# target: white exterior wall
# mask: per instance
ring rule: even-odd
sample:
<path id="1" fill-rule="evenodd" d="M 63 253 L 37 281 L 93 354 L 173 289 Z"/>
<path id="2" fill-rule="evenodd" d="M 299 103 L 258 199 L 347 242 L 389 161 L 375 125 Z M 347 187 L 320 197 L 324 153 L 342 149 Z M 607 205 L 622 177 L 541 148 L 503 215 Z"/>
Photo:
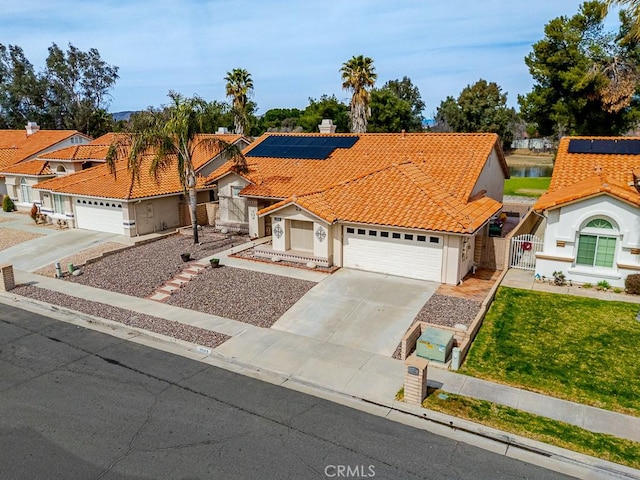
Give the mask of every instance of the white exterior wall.
<path id="1" fill-rule="evenodd" d="M 505 176 L 495 148 L 491 152 L 491 153 L 480 174 L 472 192 L 472 196 L 483 190 L 487 191 L 486 196 L 490 197 L 502 203 L 503 199 L 504 184 Z"/>
<path id="2" fill-rule="evenodd" d="M 82 170 L 82 162 L 63 162 L 49 161 L 49 168 L 52 172 L 58 176 L 66 175 L 78 172 Z M 57 172 L 59 165 L 65 168 L 65 172 Z"/>
<path id="3" fill-rule="evenodd" d="M 227 222 L 236 223 L 237 219 L 230 218 L 229 211 L 229 201 L 232 197 L 232 188 L 234 186 L 243 188 L 248 185 L 248 182 L 240 176 L 234 174 L 230 174 L 218 180 L 218 194 L 219 198 L 220 220 L 222 223 Z M 248 219 L 247 198 L 235 198 L 232 200 L 244 203 L 245 213 Z M 248 225 L 248 221 L 244 223 Z"/>
<path id="4" fill-rule="evenodd" d="M 461 237 L 452 235 L 443 235 L 444 244 L 442 274 L 442 283 L 457 285 L 461 279 L 460 273 L 461 243 Z"/>
<path id="5" fill-rule="evenodd" d="M 292 205 L 277 211 L 271 216 L 272 224 L 272 233 L 278 224 L 282 230 L 283 234 L 279 239 L 274 233 L 272 236 L 272 246 L 274 250 L 284 252 L 290 249 L 290 221 L 295 220 L 309 222 L 313 222 L 313 256 L 331 260 L 333 255 L 333 226 L 317 218 L 295 205 Z M 316 234 L 316 232 L 323 232 L 324 234 Z M 252 223 L 250 219 L 250 228 Z"/>
<path id="6" fill-rule="evenodd" d="M 638 209 L 607 195 L 587 199 L 546 212 L 547 220 L 543 250 L 537 255 L 536 266 L 536 274 L 551 278 L 554 271 L 562 271 L 568 279 L 580 283 L 596 283 L 601 280 L 605 280 L 613 286 L 623 287 L 626 276 L 631 273 L 640 273 L 640 255 L 631 254 L 631 248 L 640 248 L 640 217 Z M 582 227 L 593 218 L 606 218 L 611 220 L 618 229 L 620 235 L 616 244 L 616 254 L 613 269 L 579 266 L 574 265 L 577 252 L 577 241 Z M 564 247 L 558 246 L 557 241 L 566 242 Z"/>
<path id="7" fill-rule="evenodd" d="M 125 214 L 123 211 L 123 219 L 126 229 L 127 225 L 131 226 L 131 221 L 135 222 L 135 228 L 128 228 L 132 235 L 136 234 L 141 235 L 162 231 L 164 229 L 171 228 L 179 226 L 179 211 L 180 195 L 172 195 L 174 196 L 161 197 L 140 202 L 133 202 L 129 203 Z"/>

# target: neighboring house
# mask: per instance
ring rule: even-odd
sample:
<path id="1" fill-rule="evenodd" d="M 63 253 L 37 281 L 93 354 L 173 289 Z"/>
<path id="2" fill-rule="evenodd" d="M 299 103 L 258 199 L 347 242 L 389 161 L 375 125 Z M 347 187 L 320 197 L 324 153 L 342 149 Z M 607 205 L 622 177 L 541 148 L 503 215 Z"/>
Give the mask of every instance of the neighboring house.
<path id="1" fill-rule="evenodd" d="M 535 204 L 534 209 L 547 217 L 543 251 L 536 253 L 536 274 L 551 278 L 554 272 L 562 272 L 568 280 L 580 283 L 597 283 L 605 279 L 612 286 L 624 286 L 626 275 L 640 272 L 640 139 L 623 137 L 566 137 L 561 139 L 549 190 Z"/>
<path id="2" fill-rule="evenodd" d="M 217 182 L 220 202 L 220 218 L 217 225 L 249 232 L 252 238 L 272 236 L 272 243 L 255 247 L 258 255 L 295 261 L 348 267 L 452 284 L 456 284 L 472 269 L 476 236 L 487 235 L 487 223 L 502 209 L 503 183 L 509 172 L 496 134 L 322 134 L 265 134 L 244 151 L 249 172 L 239 173 L 229 161 L 207 178 L 207 185 Z"/>
<path id="3" fill-rule="evenodd" d="M 139 180 L 133 181 L 125 159 L 116 162 L 115 175 L 104 161 L 108 148 L 108 144 L 100 150 L 99 145 L 88 145 L 97 148 L 79 156 L 84 160 L 99 164 L 83 170 L 75 164 L 73 173 L 42 181 L 33 188 L 39 192 L 42 213 L 54 221 L 64 221 L 71 227 L 93 230 L 129 236 L 136 236 L 181 226 L 180 211 L 184 203 L 182 186 L 175 166 L 155 177 L 149 173 L 152 155 L 145 155 L 142 161 Z M 204 174 L 227 161 L 223 153 L 196 149 L 193 160 L 199 179 L 198 204 L 213 200 L 213 187 L 204 187 Z M 65 159 L 57 152 L 49 157 L 49 169 L 52 174 L 59 168 L 55 165 L 74 165 L 70 156 Z M 225 141 L 243 148 L 250 143 L 246 138 L 238 135 L 218 135 Z M 73 160 L 78 160 L 78 154 L 73 154 Z"/>
<path id="4" fill-rule="evenodd" d="M 19 208 L 27 209 L 31 208 L 33 201 L 31 188 L 38 182 L 38 175 L 44 175 L 48 173 L 45 168 L 41 168 L 35 165 L 31 165 L 25 169 L 25 175 L 17 174 L 7 178 L 3 173 L 15 165 L 35 159 L 40 155 L 70 146 L 86 144 L 92 139 L 79 132 L 72 130 L 41 130 L 34 122 L 29 122 L 24 130 L 0 130 L 0 194 L 9 194 Z"/>

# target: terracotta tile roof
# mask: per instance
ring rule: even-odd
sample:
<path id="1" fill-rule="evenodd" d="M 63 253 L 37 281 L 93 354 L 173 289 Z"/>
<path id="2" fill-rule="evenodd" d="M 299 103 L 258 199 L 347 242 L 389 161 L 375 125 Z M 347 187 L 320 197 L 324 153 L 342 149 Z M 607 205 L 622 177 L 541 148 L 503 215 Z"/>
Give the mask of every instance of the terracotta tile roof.
<path id="1" fill-rule="evenodd" d="M 607 140 L 633 139 L 638 141 L 638 137 L 564 137 L 560 141 L 549 190 L 538 199 L 533 208 L 539 211 L 560 206 L 564 204 L 592 196 L 602 194 L 612 195 L 628 202 L 640 205 L 640 196 L 633 186 L 633 170 L 640 171 L 640 155 L 583 153 L 568 153 L 569 140 L 578 139 Z"/>
<path id="2" fill-rule="evenodd" d="M 311 160 L 253 157 L 247 157 L 249 172 L 243 175 L 251 184 L 244 189 L 242 194 L 248 196 L 272 197 L 281 199 L 325 189 L 337 183 L 353 179 L 396 163 L 411 161 L 432 178 L 436 179 L 444 190 L 465 201 L 469 198 L 482 169 L 494 146 L 498 152 L 504 173 L 508 178 L 508 170 L 496 134 L 359 134 L 359 139 L 350 149 L 337 148 L 326 160 Z M 206 180 L 212 182 L 232 171 L 234 167 L 228 162 L 212 173 Z M 243 153 L 248 153 L 270 134 L 265 134 L 248 147 Z M 353 134 L 335 134 L 339 136 L 353 136 Z"/>
<path id="3" fill-rule="evenodd" d="M 40 130 L 33 134 L 27 136 L 26 130 L 0 130 L 0 149 L 13 148 L 17 149 L 10 164 L 14 164 L 33 157 L 46 149 L 50 148 L 76 134 L 82 135 L 78 131 L 72 130 Z M 1 165 L 4 169 L 9 164 Z"/>
<path id="4" fill-rule="evenodd" d="M 106 163 L 76 173 L 40 182 L 34 188 L 68 194 L 128 200 L 171 194 L 182 193 L 183 189 L 176 168 L 170 169 L 159 175 L 157 179 L 149 173 L 149 167 L 151 163 L 152 157 L 147 155 L 142 160 L 140 171 L 140 179 L 133 182 L 127 166 L 126 160 L 116 162 L 115 177 Z M 204 188 L 204 177 L 198 177 L 197 188 Z"/>
<path id="5" fill-rule="evenodd" d="M 345 183 L 338 184 L 323 191 L 289 198 L 260 211 L 260 216 L 291 204 L 296 204 L 330 223 L 339 221 L 458 233 L 472 233 L 483 225 L 488 219 L 499 211 L 502 205 L 495 200 L 486 197 L 467 203 L 456 196 L 445 191 L 436 180 L 427 175 L 421 167 L 412 162 L 406 162 L 399 165 L 393 165 Z"/>
<path id="6" fill-rule="evenodd" d="M 223 150 L 222 145 L 218 147 L 206 148 L 198 148 L 197 145 L 193 157 L 194 168 L 197 170 L 203 167 L 211 159 L 219 154 Z M 235 144 L 241 140 L 245 140 L 247 144 L 251 142 L 242 135 L 230 134 L 203 134 L 198 136 L 198 140 L 210 138 L 218 139 L 229 144 Z"/>
<path id="7" fill-rule="evenodd" d="M 14 158 L 18 148 L 0 148 L 0 171 L 6 167 L 14 164 L 15 162 Z"/>
<path id="8" fill-rule="evenodd" d="M 246 157 L 249 171 L 241 175 L 251 183 L 240 192 L 244 196 L 270 197 L 282 201 L 260 212 L 264 214 L 289 204 L 295 203 L 331 223 L 336 221 L 353 222 L 462 233 L 470 233 L 479 227 L 501 208 L 500 202 L 487 198 L 469 201 L 482 170 L 495 147 L 504 174 L 507 178 L 509 172 L 496 134 L 358 134 L 359 140 L 350 148 L 337 148 L 324 160 L 313 160 L 259 157 Z M 206 180 L 210 183 L 235 170 L 231 164 L 227 163 L 212 173 Z M 248 153 L 270 134 L 265 134 L 242 153 Z M 339 134 L 335 136 L 353 136 L 353 134 Z"/>
<path id="9" fill-rule="evenodd" d="M 53 175 L 48 165 L 48 161 L 35 159 L 21 162 L 8 167 L 3 170 L 1 174 L 24 175 L 31 175 L 35 176 L 46 175 Z"/>

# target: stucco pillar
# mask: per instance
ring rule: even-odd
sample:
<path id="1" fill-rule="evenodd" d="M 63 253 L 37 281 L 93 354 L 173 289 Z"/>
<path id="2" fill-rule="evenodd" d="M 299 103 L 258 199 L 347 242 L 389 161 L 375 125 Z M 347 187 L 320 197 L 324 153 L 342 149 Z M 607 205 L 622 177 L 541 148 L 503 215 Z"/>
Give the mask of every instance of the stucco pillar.
<path id="1" fill-rule="evenodd" d="M 283 252 L 287 250 L 288 232 L 285 224 L 285 220 L 281 217 L 272 217 L 272 246 L 274 251 L 279 251 Z"/>
<path id="2" fill-rule="evenodd" d="M 313 222 L 313 234 L 314 238 L 313 255 L 320 258 L 329 258 L 329 247 L 331 240 L 327 227 L 323 224 L 318 222 Z"/>
<path id="3" fill-rule="evenodd" d="M 248 217 L 249 234 L 250 238 L 257 238 L 260 236 L 259 225 L 259 219 L 257 214 L 258 210 L 258 203 L 256 199 L 247 199 Z"/>

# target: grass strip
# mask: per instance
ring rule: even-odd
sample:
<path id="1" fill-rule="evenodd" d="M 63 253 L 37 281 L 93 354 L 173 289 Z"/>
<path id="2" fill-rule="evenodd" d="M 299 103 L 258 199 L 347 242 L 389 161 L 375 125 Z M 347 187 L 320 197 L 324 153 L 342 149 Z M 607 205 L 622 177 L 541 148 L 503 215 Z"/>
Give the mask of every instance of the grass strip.
<path id="1" fill-rule="evenodd" d="M 504 181 L 504 194 L 507 195 L 533 197 L 540 197 L 549 187 L 551 177 L 513 177 Z"/>

